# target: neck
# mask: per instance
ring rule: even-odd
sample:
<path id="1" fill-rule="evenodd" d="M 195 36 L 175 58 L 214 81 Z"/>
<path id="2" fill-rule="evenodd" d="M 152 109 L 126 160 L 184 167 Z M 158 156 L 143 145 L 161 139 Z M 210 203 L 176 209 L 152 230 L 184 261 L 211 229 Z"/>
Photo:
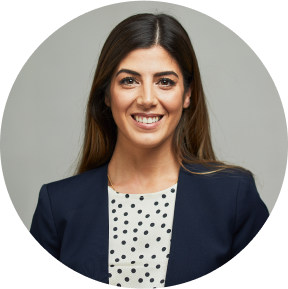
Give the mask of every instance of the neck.
<path id="1" fill-rule="evenodd" d="M 166 183 L 177 182 L 179 174 L 180 165 L 176 157 L 173 155 L 171 150 L 165 149 L 158 150 L 148 149 L 145 151 L 129 151 L 121 149 L 121 146 L 116 146 L 114 152 L 108 166 L 108 173 L 109 183 L 113 188 L 115 190 L 114 186 L 119 188 L 125 186 L 146 188 L 151 187 L 160 182 Z"/>

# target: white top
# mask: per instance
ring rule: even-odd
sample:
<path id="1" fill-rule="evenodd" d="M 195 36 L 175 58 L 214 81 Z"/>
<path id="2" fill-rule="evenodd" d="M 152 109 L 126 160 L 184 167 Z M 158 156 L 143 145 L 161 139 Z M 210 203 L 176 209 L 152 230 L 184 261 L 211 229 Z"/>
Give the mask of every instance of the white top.
<path id="1" fill-rule="evenodd" d="M 109 284 L 114 286 L 136 288 L 153 288 L 164 287 L 167 267 L 169 256 L 176 195 L 177 187 L 177 183 L 167 189 L 158 192 L 145 194 L 128 194 L 118 193 L 108 186 L 109 204 Z"/>

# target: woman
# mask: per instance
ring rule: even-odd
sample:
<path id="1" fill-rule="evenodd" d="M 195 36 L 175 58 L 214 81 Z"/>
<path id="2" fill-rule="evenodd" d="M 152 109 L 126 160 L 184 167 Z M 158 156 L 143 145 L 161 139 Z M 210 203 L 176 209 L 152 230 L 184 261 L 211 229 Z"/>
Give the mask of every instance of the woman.
<path id="1" fill-rule="evenodd" d="M 254 238 L 269 216 L 268 210 L 258 194 L 252 174 L 243 168 L 227 165 L 216 160 L 211 142 L 207 109 L 197 61 L 189 36 L 176 19 L 164 14 L 139 14 L 128 18 L 116 26 L 107 38 L 100 55 L 93 82 L 87 107 L 85 139 L 75 176 L 45 185 L 41 189 L 38 203 L 31 226 L 31 233 L 41 245 L 57 259 L 74 270 L 88 277 L 111 285 L 136 288 L 152 288 L 176 285 L 198 278 L 220 267 L 236 255 Z"/>

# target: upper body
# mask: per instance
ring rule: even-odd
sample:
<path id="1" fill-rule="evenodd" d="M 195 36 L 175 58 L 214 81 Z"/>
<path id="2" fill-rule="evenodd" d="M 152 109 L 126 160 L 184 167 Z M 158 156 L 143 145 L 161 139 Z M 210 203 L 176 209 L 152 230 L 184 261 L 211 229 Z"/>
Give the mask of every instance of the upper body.
<path id="1" fill-rule="evenodd" d="M 199 165 L 191 167 L 192 174 L 180 167 L 180 161 L 194 160 L 202 162 L 217 161 L 212 147 L 207 106 L 196 56 L 187 32 L 174 17 L 164 14 L 143 13 L 126 18 L 114 28 L 103 45 L 92 84 L 86 111 L 86 126 L 83 146 L 77 174 L 69 178 L 43 185 L 40 191 L 38 203 L 32 222 L 30 233 L 52 256 L 71 269 L 92 279 L 108 284 L 140 289 L 169 287 L 191 281 L 206 275 L 219 268 L 241 252 L 255 237 L 269 217 L 268 210 L 258 194 L 254 180 L 245 174 L 238 172 L 233 175 L 223 171 L 207 176 L 195 174 L 195 170 L 204 169 Z M 109 187 L 108 178 L 114 183 Z"/>
<path id="2" fill-rule="evenodd" d="M 241 251 L 254 237 L 262 227 L 269 215 L 268 210 L 258 194 L 253 177 L 246 173 L 230 173 L 224 172 L 218 173 L 213 176 L 204 176 L 189 173 L 181 168 L 179 175 L 173 223 L 171 244 L 165 283 L 165 287 L 183 283 L 202 276 L 220 267 Z M 109 228 L 107 163 L 99 168 L 59 181 L 44 185 L 41 190 L 38 205 L 34 215 L 31 227 L 31 233 L 42 246 L 57 259 L 74 270 L 88 277 L 109 284 L 108 266 L 109 254 Z"/>

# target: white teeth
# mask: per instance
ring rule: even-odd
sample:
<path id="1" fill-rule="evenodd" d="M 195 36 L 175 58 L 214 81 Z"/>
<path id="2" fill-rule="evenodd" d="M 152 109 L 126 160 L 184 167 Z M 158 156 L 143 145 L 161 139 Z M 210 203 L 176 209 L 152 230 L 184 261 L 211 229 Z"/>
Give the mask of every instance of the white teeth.
<path id="1" fill-rule="evenodd" d="M 160 120 L 160 117 L 156 116 L 158 117 L 149 117 L 148 119 L 145 117 L 143 117 L 143 118 L 139 116 L 138 118 L 137 114 L 135 117 L 134 115 L 134 119 L 138 122 L 143 123 L 147 124 L 146 123 L 150 124 L 156 122 Z"/>

